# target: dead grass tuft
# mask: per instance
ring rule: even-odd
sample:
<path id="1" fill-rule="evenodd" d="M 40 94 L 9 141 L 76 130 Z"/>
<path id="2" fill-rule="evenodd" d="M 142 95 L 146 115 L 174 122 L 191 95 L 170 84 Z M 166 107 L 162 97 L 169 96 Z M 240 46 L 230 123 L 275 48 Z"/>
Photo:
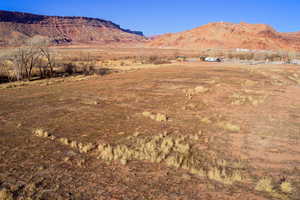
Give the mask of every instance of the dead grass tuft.
<path id="1" fill-rule="evenodd" d="M 59 141 L 60 142 L 65 145 L 69 145 L 70 143 L 70 141 L 66 138 L 60 138 Z"/>
<path id="2" fill-rule="evenodd" d="M 142 113 L 143 116 L 148 117 L 156 121 L 160 122 L 164 122 L 168 120 L 168 119 L 167 115 L 159 113 L 155 114 L 151 112 L 146 111 Z"/>
<path id="3" fill-rule="evenodd" d="M 271 193 L 275 190 L 273 190 L 272 179 L 268 177 L 263 177 L 265 178 L 260 179 L 256 185 L 255 189 L 259 191 L 263 191 Z"/>
<path id="4" fill-rule="evenodd" d="M 201 93 L 205 93 L 209 91 L 209 89 L 202 86 L 198 86 L 192 89 L 190 88 L 188 89 L 184 89 L 183 91 L 188 98 L 191 99 L 193 95 L 195 95 Z"/>
<path id="5" fill-rule="evenodd" d="M 218 122 L 217 125 L 219 127 L 225 130 L 233 132 L 238 132 L 240 131 L 240 127 L 237 125 L 235 125 L 229 122 L 221 121 L 222 122 Z"/>
<path id="6" fill-rule="evenodd" d="M 87 153 L 96 148 L 96 146 L 94 144 L 90 143 L 85 144 L 85 145 L 81 143 L 79 143 L 78 148 L 79 146 L 79 151 L 82 153 Z"/>
<path id="7" fill-rule="evenodd" d="M 1 189 L 0 192 L 0 200 L 13 200 L 13 195 L 9 190 L 5 189 Z"/>
<path id="8" fill-rule="evenodd" d="M 242 105 L 247 104 L 247 103 L 252 105 L 255 106 L 259 105 L 260 104 L 264 103 L 264 102 L 266 98 L 266 96 L 259 96 L 243 95 L 238 93 L 234 93 L 231 97 L 232 101 L 231 104 L 234 105 Z"/>
<path id="9" fill-rule="evenodd" d="M 193 174 L 200 176 L 204 176 L 225 184 L 231 184 L 237 181 L 242 181 L 242 174 L 240 170 L 235 169 L 228 172 L 226 167 L 231 168 L 231 164 L 225 160 L 220 160 L 214 161 L 208 156 L 204 158 L 205 153 L 193 151 L 191 144 L 188 142 L 192 142 L 195 135 L 193 137 L 187 136 L 180 136 L 170 135 L 166 132 L 155 136 L 144 136 L 137 133 L 134 137 L 130 137 L 130 141 L 127 145 L 123 144 L 112 145 L 108 144 L 100 144 L 96 145 L 91 143 L 84 144 L 76 141 L 72 141 L 66 138 L 60 138 L 57 140 L 61 143 L 77 150 L 81 153 L 91 153 L 98 158 L 108 162 L 117 161 L 124 165 L 126 165 L 129 161 L 136 160 L 149 161 L 155 163 L 163 163 L 171 167 L 180 168 L 184 169 Z M 81 167 L 84 163 L 79 163 Z"/>
<path id="10" fill-rule="evenodd" d="M 201 122 L 205 124 L 211 124 L 212 122 L 210 118 L 208 117 L 204 117 L 200 119 L 200 123 Z"/>
<path id="11" fill-rule="evenodd" d="M 46 131 L 40 128 L 36 128 L 38 129 L 33 130 L 34 135 L 38 137 L 45 137 L 46 138 L 50 136 L 50 134 Z"/>
<path id="12" fill-rule="evenodd" d="M 281 191 L 285 193 L 292 193 L 293 192 L 293 188 L 291 183 L 287 181 L 285 181 L 281 183 L 280 186 Z"/>
<path id="13" fill-rule="evenodd" d="M 50 134 L 46 131 L 41 128 L 38 128 L 33 130 L 33 134 L 38 137 L 48 138 L 52 140 L 55 140 L 56 138 L 56 137 Z"/>

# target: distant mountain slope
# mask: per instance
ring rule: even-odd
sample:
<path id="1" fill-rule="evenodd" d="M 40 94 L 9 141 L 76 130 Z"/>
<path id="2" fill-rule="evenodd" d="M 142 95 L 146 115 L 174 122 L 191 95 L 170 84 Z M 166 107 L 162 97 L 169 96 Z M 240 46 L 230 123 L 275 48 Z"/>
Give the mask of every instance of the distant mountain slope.
<path id="1" fill-rule="evenodd" d="M 300 32 L 294 33 L 279 33 L 270 26 L 262 24 L 253 24 L 243 23 L 237 24 L 220 22 L 222 23 L 212 23 L 190 30 L 172 34 L 166 34 L 156 37 L 147 44 L 148 46 L 157 47 L 191 48 L 195 49 L 204 48 L 234 48 L 257 49 L 268 49 L 277 50 L 281 49 L 288 50 L 300 50 Z"/>
<path id="2" fill-rule="evenodd" d="M 38 15 L 27 13 L 3 11 L 0 11 L 0 45 L 18 45 L 32 39 L 42 37 L 50 39 L 52 43 L 57 44 L 97 43 L 102 44 L 106 44 L 114 42 L 124 42 L 124 43 L 141 41 L 145 40 L 142 32 L 128 30 L 120 28 L 120 26 L 108 21 L 100 19 L 83 17 L 68 17 L 50 16 Z"/>

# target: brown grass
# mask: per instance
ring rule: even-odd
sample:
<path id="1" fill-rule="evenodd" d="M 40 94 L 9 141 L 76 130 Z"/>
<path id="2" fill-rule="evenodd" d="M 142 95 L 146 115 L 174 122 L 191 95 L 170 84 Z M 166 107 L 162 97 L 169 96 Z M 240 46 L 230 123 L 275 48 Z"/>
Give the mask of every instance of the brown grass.
<path id="1" fill-rule="evenodd" d="M 122 144 L 118 144 L 113 146 L 109 144 L 100 144 L 96 145 L 91 143 L 84 144 L 76 141 L 71 141 L 66 138 L 58 138 L 59 142 L 72 148 L 76 149 L 81 153 L 88 153 L 92 152 L 98 158 L 109 162 L 114 161 L 118 161 L 125 166 L 130 161 L 135 160 L 148 161 L 156 163 L 163 163 L 171 167 L 184 169 L 193 174 L 200 176 L 206 176 L 210 179 L 226 184 L 232 184 L 237 181 L 243 181 L 242 171 L 240 170 L 227 171 L 227 166 L 233 165 L 222 159 L 217 161 L 211 160 L 207 156 L 206 170 L 202 167 L 200 160 L 204 160 L 200 156 L 199 152 L 194 152 L 189 141 L 194 140 L 194 137 L 180 136 L 169 136 L 165 133 L 151 137 L 147 137 L 137 134 L 133 137 L 130 137 L 130 141 L 134 146 Z M 34 134 L 37 136 L 45 134 L 39 129 L 38 133 L 42 132 L 44 134 Z M 207 162 L 212 164 L 207 166 Z"/>

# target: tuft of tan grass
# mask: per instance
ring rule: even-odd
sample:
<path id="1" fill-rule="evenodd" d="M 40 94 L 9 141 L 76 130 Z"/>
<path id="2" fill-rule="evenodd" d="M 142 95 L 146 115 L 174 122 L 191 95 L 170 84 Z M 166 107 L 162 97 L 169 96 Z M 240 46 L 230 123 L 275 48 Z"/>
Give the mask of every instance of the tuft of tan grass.
<path id="1" fill-rule="evenodd" d="M 85 144 L 85 145 L 80 143 L 78 146 L 79 146 L 79 150 L 82 154 L 83 151 L 83 153 L 87 153 L 96 148 L 96 146 L 94 144 L 90 143 Z"/>
<path id="2" fill-rule="evenodd" d="M 189 89 L 185 89 L 182 91 L 186 94 L 184 95 L 190 99 L 192 99 L 192 96 L 200 93 L 205 93 L 209 91 L 209 89 L 202 86 L 198 86 L 192 89 L 190 87 Z"/>
<path id="3" fill-rule="evenodd" d="M 50 134 L 46 131 L 41 128 L 38 128 L 33 130 L 33 134 L 38 137 L 45 137 L 46 138 L 50 136 Z"/>
<path id="4" fill-rule="evenodd" d="M 61 138 L 60 137 L 59 142 L 65 145 L 69 145 L 70 143 L 70 141 L 66 138 Z"/>
<path id="5" fill-rule="evenodd" d="M 202 86 L 197 86 L 194 90 L 195 94 L 201 93 L 205 93 L 205 92 L 209 91 L 209 89 Z"/>
<path id="6" fill-rule="evenodd" d="M 50 134 L 46 131 L 41 128 L 38 128 L 33 130 L 33 134 L 38 137 L 48 138 L 52 140 L 55 140 L 56 138 L 56 137 Z"/>
<path id="7" fill-rule="evenodd" d="M 263 177 L 265 178 L 260 179 L 256 185 L 255 189 L 259 191 L 263 191 L 271 193 L 274 192 L 272 183 L 272 179 L 268 177 Z"/>
<path id="8" fill-rule="evenodd" d="M 233 171 L 231 178 L 234 182 L 236 181 L 240 182 L 244 179 L 243 178 L 241 171 L 237 170 Z"/>
<path id="9" fill-rule="evenodd" d="M 153 113 L 146 111 L 145 111 L 141 114 L 143 114 L 143 116 L 147 117 L 151 117 L 149 116 Z"/>
<path id="10" fill-rule="evenodd" d="M 229 175 L 228 176 L 225 168 L 224 168 L 212 167 L 208 172 L 208 177 L 213 180 L 220 182 L 224 184 L 232 184 L 234 181 Z"/>
<path id="11" fill-rule="evenodd" d="M 13 195 L 9 190 L 5 189 L 1 189 L 0 192 L 0 200 L 13 200 Z"/>
<path id="12" fill-rule="evenodd" d="M 159 113 L 155 114 L 151 112 L 146 111 L 142 113 L 143 116 L 148 117 L 156 121 L 161 122 L 167 121 L 168 119 L 167 115 Z"/>
<path id="13" fill-rule="evenodd" d="M 207 117 L 204 117 L 200 119 L 200 123 L 201 122 L 205 124 L 211 124 L 212 123 L 211 119 Z"/>
<path id="14" fill-rule="evenodd" d="M 293 191 L 293 187 L 291 183 L 287 181 L 285 181 L 281 183 L 280 186 L 281 191 L 285 193 L 292 193 Z"/>
<path id="15" fill-rule="evenodd" d="M 206 174 L 205 170 L 201 169 L 198 169 L 194 167 L 191 167 L 190 169 L 190 173 L 203 177 L 204 176 L 206 176 Z"/>
<path id="16" fill-rule="evenodd" d="M 156 116 L 156 121 L 163 122 L 163 121 L 167 121 L 167 116 L 164 114 L 158 113 Z"/>
<path id="17" fill-rule="evenodd" d="M 234 105 L 243 105 L 248 103 L 254 105 L 252 106 L 256 106 L 260 104 L 264 103 L 264 102 L 266 98 L 266 96 L 259 96 L 243 95 L 238 93 L 234 93 L 231 97 L 232 101 L 231 104 Z M 247 93 L 246 91 L 248 90 L 245 90 L 246 94 Z"/>
<path id="18" fill-rule="evenodd" d="M 77 149 L 78 148 L 78 144 L 77 141 L 71 141 L 71 143 L 69 144 L 71 148 Z"/>
<path id="19" fill-rule="evenodd" d="M 181 155 L 178 154 L 174 155 L 167 157 L 166 162 L 167 165 L 170 166 L 177 168 L 181 167 L 182 163 L 183 163 L 184 157 Z"/>
<path id="20" fill-rule="evenodd" d="M 238 132 L 240 131 L 240 127 L 237 125 L 235 125 L 229 122 L 221 121 L 222 122 L 218 122 L 217 125 L 219 127 L 225 130 L 233 132 Z"/>
<path id="21" fill-rule="evenodd" d="M 206 157 L 207 160 L 203 160 L 202 154 L 193 151 L 191 144 L 188 142 L 192 140 L 190 136 L 181 136 L 169 135 L 166 131 L 165 133 L 154 136 L 145 136 L 137 134 L 133 137 L 130 138 L 134 145 L 116 144 L 118 145 L 102 144 L 96 145 L 92 143 L 83 144 L 76 141 L 72 141 L 67 138 L 60 138 L 57 140 L 61 143 L 77 150 L 81 153 L 90 153 L 92 150 L 92 155 L 97 156 L 97 158 L 110 162 L 117 161 L 124 165 L 133 160 L 144 160 L 156 163 L 163 163 L 171 167 L 180 168 L 184 169 L 193 174 L 200 176 L 204 176 L 210 179 L 218 181 L 224 184 L 231 184 L 237 181 L 242 181 L 242 174 L 240 169 L 236 170 L 229 174 L 226 167 L 232 165 L 225 160 L 218 160 L 216 161 Z M 83 162 L 79 161 L 78 166 L 82 166 Z M 205 163 L 205 167 L 201 165 Z"/>
<path id="22" fill-rule="evenodd" d="M 243 85 L 247 87 L 255 86 L 257 83 L 256 81 L 248 80 L 246 80 Z"/>

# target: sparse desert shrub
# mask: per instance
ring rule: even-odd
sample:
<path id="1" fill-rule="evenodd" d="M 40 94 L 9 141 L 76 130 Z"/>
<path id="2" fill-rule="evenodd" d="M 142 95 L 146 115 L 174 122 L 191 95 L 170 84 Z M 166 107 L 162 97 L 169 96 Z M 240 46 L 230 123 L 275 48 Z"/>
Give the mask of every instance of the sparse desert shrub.
<path id="1" fill-rule="evenodd" d="M 91 65 L 84 65 L 82 71 L 83 69 L 83 74 L 87 75 L 91 75 L 95 73 L 95 67 Z"/>
<path id="2" fill-rule="evenodd" d="M 101 75 L 102 76 L 108 74 L 112 72 L 112 70 L 108 68 L 96 68 L 98 69 L 94 69 L 94 74 Z"/>
<path id="3" fill-rule="evenodd" d="M 77 72 L 77 66 L 75 64 L 71 63 L 66 63 L 68 64 L 64 64 L 64 72 L 68 74 L 69 75 L 71 75 Z"/>
<path id="4" fill-rule="evenodd" d="M 146 62 L 150 64 L 154 64 L 157 65 L 161 64 L 165 64 L 169 63 L 167 60 L 161 57 L 154 55 L 152 56 L 150 56 L 147 60 Z"/>

